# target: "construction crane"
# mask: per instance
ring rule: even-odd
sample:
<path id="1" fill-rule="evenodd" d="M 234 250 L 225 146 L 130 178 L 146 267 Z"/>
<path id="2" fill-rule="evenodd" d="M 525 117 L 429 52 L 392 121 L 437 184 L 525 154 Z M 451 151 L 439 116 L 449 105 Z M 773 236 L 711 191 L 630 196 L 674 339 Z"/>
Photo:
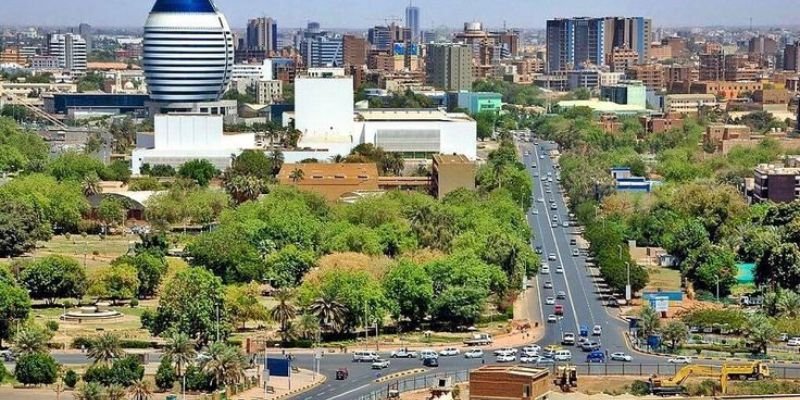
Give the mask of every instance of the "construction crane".
<path id="1" fill-rule="evenodd" d="M 727 391 L 729 381 L 734 380 L 761 380 L 769 377 L 770 373 L 768 365 L 762 362 L 757 361 L 752 363 L 740 364 L 727 363 L 719 367 L 708 365 L 689 365 L 682 368 L 671 378 L 661 378 L 654 376 L 650 378 L 650 389 L 652 394 L 666 395 L 671 394 L 680 394 L 685 392 L 683 384 L 689 377 L 694 376 L 707 377 L 719 379 L 721 391 L 724 395 Z"/>

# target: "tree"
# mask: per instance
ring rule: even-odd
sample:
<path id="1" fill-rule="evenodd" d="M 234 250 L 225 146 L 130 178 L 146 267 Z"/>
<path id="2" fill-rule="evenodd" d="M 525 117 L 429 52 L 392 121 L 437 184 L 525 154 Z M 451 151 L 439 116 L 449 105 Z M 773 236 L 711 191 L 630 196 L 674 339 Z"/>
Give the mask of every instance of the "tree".
<path id="1" fill-rule="evenodd" d="M 756 282 L 760 284 L 768 285 L 774 289 L 777 288 L 796 289 L 800 283 L 800 250 L 794 243 L 783 243 L 776 247 L 767 249 L 756 265 L 755 276 Z"/>
<path id="2" fill-rule="evenodd" d="M 693 219 L 681 221 L 674 235 L 667 240 L 664 247 L 671 255 L 681 261 L 688 257 L 690 251 L 694 249 L 698 249 L 709 242 L 708 233 L 700 221 Z"/>
<path id="3" fill-rule="evenodd" d="M 49 240 L 49 230 L 77 232 L 78 223 L 89 210 L 89 205 L 81 190 L 81 186 L 77 178 L 59 182 L 51 176 L 37 173 L 15 178 L 0 188 L 0 203 L 11 200 L 18 204 L 23 204 L 22 208 L 12 204 L 4 205 L 3 210 L 15 210 L 14 215 L 25 216 L 32 214 L 39 231 L 38 240 Z M 1 240 L 4 235 L 0 235 Z"/>
<path id="4" fill-rule="evenodd" d="M 61 154 L 48 164 L 49 174 L 60 181 L 71 180 L 78 182 L 83 182 L 86 177 L 93 176 L 99 177 L 106 168 L 100 160 L 91 156 L 75 151 L 68 151 Z"/>
<path id="5" fill-rule="evenodd" d="M 72 369 L 68 369 L 65 373 L 63 379 L 64 384 L 67 388 L 74 389 L 79 379 L 79 377 L 77 373 Z"/>
<path id="6" fill-rule="evenodd" d="M 92 341 L 91 345 L 87 353 L 88 357 L 93 359 L 95 364 L 108 365 L 115 359 L 123 356 L 124 354 L 121 347 L 119 336 L 113 333 L 104 333 Z"/>
<path id="7" fill-rule="evenodd" d="M 284 157 L 283 153 L 279 150 L 272 150 L 269 155 L 269 160 L 271 164 L 272 169 L 271 170 L 271 176 L 274 178 L 278 174 L 284 163 Z"/>
<path id="8" fill-rule="evenodd" d="M 433 281 L 422 266 L 409 262 L 401 262 L 389 270 L 383 280 L 384 289 L 392 304 L 392 308 L 395 319 L 399 321 L 403 318 L 408 318 L 412 326 L 417 326 L 427 315 L 433 301 Z"/>
<path id="9" fill-rule="evenodd" d="M 88 281 L 84 268 L 73 258 L 57 255 L 50 255 L 32 262 L 23 269 L 20 275 L 20 283 L 26 287 L 33 298 L 44 300 L 49 304 L 54 304 L 57 298 L 82 298 L 87 291 Z"/>
<path id="10" fill-rule="evenodd" d="M 244 328 L 248 321 L 264 321 L 268 319 L 268 313 L 266 307 L 260 303 L 259 298 L 261 292 L 259 284 L 254 281 L 247 285 L 231 285 L 226 288 L 225 301 L 225 307 L 230 317 L 230 320 L 233 325 L 240 325 Z"/>
<path id="11" fill-rule="evenodd" d="M 100 202 L 97 209 L 97 215 L 100 221 L 104 222 L 104 232 L 109 233 L 110 226 L 122 225 L 125 221 L 127 210 L 123 202 L 116 198 L 110 197 L 105 197 Z"/>
<path id="12" fill-rule="evenodd" d="M 105 396 L 106 400 L 122 400 L 126 397 L 127 393 L 126 389 L 121 385 L 117 384 L 113 384 L 108 386 L 105 390 Z"/>
<path id="13" fill-rule="evenodd" d="M 298 320 L 297 327 L 301 337 L 305 339 L 317 341 L 320 333 L 321 333 L 320 321 L 316 316 L 310 313 L 303 313 Z"/>
<path id="14" fill-rule="evenodd" d="M 225 190 L 229 194 L 236 204 L 240 204 L 249 201 L 256 200 L 266 189 L 266 187 L 261 179 L 255 176 L 247 175 L 237 175 L 226 172 L 223 176 L 223 181 Z"/>
<path id="15" fill-rule="evenodd" d="M 277 291 L 274 296 L 277 303 L 270 311 L 270 317 L 275 321 L 279 322 L 281 332 L 285 332 L 288 324 L 292 320 L 296 317 L 297 311 L 292 302 L 295 296 L 294 291 L 289 289 L 283 289 Z"/>
<path id="16" fill-rule="evenodd" d="M 17 381 L 25 385 L 32 385 L 51 384 L 56 381 L 58 372 L 58 366 L 55 360 L 51 355 L 44 353 L 34 353 L 21 356 L 16 361 L 16 365 L 14 375 Z"/>
<path id="17" fill-rule="evenodd" d="M 211 179 L 218 175 L 218 170 L 208 161 L 204 159 L 195 159 L 182 164 L 178 171 L 178 176 L 192 180 L 202 187 L 208 186 Z"/>
<path id="18" fill-rule="evenodd" d="M 671 348 L 674 352 L 678 346 L 684 341 L 688 338 L 688 329 L 686 325 L 680 321 L 676 320 L 670 322 L 662 328 L 661 332 L 663 337 L 663 340 L 669 342 Z"/>
<path id="19" fill-rule="evenodd" d="M 92 281 L 89 291 L 89 294 L 102 298 L 110 298 L 115 305 L 120 300 L 125 300 L 134 298 L 138 294 L 139 286 L 138 272 L 135 266 L 125 263 L 117 263 L 112 265 L 107 269 L 98 273 Z"/>
<path id="20" fill-rule="evenodd" d="M 435 297 L 432 304 L 432 313 L 435 317 L 436 321 L 447 324 L 451 327 L 455 327 L 461 325 L 470 325 L 474 323 L 484 310 L 488 293 L 481 288 L 452 286 L 447 288 Z"/>
<path id="21" fill-rule="evenodd" d="M 335 332 L 341 332 L 344 328 L 346 315 L 348 311 L 346 307 L 338 301 L 330 297 L 320 297 L 313 301 L 308 308 L 311 313 L 315 316 L 321 325 L 323 327 Z"/>
<path id="22" fill-rule="evenodd" d="M 31 301 L 26 290 L 15 285 L 11 282 L 0 280 L 0 346 L 3 339 L 9 339 L 14 326 L 18 323 L 27 319 L 31 308 Z"/>
<path id="23" fill-rule="evenodd" d="M 295 185 L 297 184 L 304 179 L 304 172 L 302 169 L 296 168 L 291 171 L 289 178 Z"/>
<path id="24" fill-rule="evenodd" d="M 102 188 L 100 185 L 100 178 L 96 172 L 89 172 L 83 179 L 81 186 L 83 194 L 87 197 L 97 195 L 102 193 Z"/>
<path id="25" fill-rule="evenodd" d="M 756 352 L 766 355 L 768 345 L 778 336 L 778 332 L 770 320 L 764 314 L 753 314 L 748 317 L 746 326 L 747 338 L 755 347 Z"/>
<path id="26" fill-rule="evenodd" d="M 245 357 L 239 348 L 226 345 L 221 342 L 215 342 L 210 347 L 208 353 L 209 358 L 203 361 L 202 366 L 203 371 L 210 374 L 213 378 L 212 382 L 219 386 L 224 386 L 229 384 L 238 383 L 244 376 L 244 369 L 247 363 Z"/>
<path id="27" fill-rule="evenodd" d="M 168 337 L 164 350 L 165 357 L 175 364 L 178 376 L 182 376 L 181 373 L 185 367 L 194 361 L 196 356 L 195 343 L 191 340 L 187 334 L 179 332 L 171 332 Z"/>
<path id="28" fill-rule="evenodd" d="M 660 318 L 655 310 L 648 306 L 643 306 L 639 313 L 639 332 L 641 333 L 640 337 L 647 338 L 652 335 L 659 330 L 660 324 Z"/>
<path id="29" fill-rule="evenodd" d="M 85 382 L 80 384 L 73 393 L 74 400 L 105 400 L 105 395 L 103 387 L 99 383 L 95 382 Z"/>
<path id="30" fill-rule="evenodd" d="M 14 346 L 13 346 L 15 354 L 22 355 L 40 353 L 47 353 L 48 351 L 47 343 L 53 337 L 53 332 L 43 328 L 40 326 L 29 322 L 24 328 L 17 331 L 13 338 Z"/>
<path id="31" fill-rule="evenodd" d="M 166 282 L 163 292 L 160 297 L 158 306 L 154 314 L 141 317 L 143 323 L 154 336 L 171 329 L 178 332 L 185 333 L 199 345 L 204 345 L 219 332 L 219 338 L 223 339 L 228 335 L 229 329 L 227 312 L 223 306 L 224 302 L 224 293 L 222 281 L 204 268 L 195 267 L 180 271 L 173 278 Z"/>
<path id="32" fill-rule="evenodd" d="M 697 249 L 692 249 L 681 265 L 684 275 L 692 279 L 697 286 L 710 291 L 715 291 L 718 287 L 720 295 L 726 295 L 737 281 L 736 279 L 737 271 L 734 253 L 730 250 L 721 246 L 714 245 L 706 243 Z"/>
<path id="33" fill-rule="evenodd" d="M 143 251 L 133 256 L 127 255 L 122 256 L 112 261 L 112 265 L 121 264 L 133 265 L 137 271 L 137 277 L 139 282 L 138 293 L 138 298 L 147 298 L 155 295 L 167 270 L 167 266 L 165 258 L 159 252 Z"/>
<path id="34" fill-rule="evenodd" d="M 781 291 L 777 304 L 777 310 L 779 315 L 790 318 L 797 318 L 800 314 L 800 294 L 792 290 Z"/>
<path id="35" fill-rule="evenodd" d="M 266 258 L 266 263 L 270 270 L 276 286 L 281 287 L 293 287 L 300 283 L 303 277 L 315 265 L 316 257 L 313 251 L 308 251 L 302 250 L 294 245 L 290 244 L 271 254 Z"/>
<path id="36" fill-rule="evenodd" d="M 20 199 L 16 199 L 0 196 L 0 207 L 3 211 L 0 215 L 0 257 L 5 258 L 7 257 L 18 256 L 34 248 L 36 240 L 48 235 L 49 227 L 44 225 L 34 209 Z"/>
<path id="37" fill-rule="evenodd" d="M 167 391 L 172 389 L 177 378 L 176 372 L 172 365 L 172 358 L 164 355 L 161 360 L 155 376 L 155 381 L 156 385 L 159 389 L 163 391 Z"/>
<path id="38" fill-rule="evenodd" d="M 152 392 L 150 382 L 142 380 L 137 380 L 130 385 L 128 389 L 129 400 L 152 400 Z"/>
<path id="39" fill-rule="evenodd" d="M 273 164 L 273 158 L 262 151 L 256 150 L 245 150 L 234 158 L 229 171 L 233 176 L 251 176 L 261 180 L 266 181 L 272 178 Z"/>

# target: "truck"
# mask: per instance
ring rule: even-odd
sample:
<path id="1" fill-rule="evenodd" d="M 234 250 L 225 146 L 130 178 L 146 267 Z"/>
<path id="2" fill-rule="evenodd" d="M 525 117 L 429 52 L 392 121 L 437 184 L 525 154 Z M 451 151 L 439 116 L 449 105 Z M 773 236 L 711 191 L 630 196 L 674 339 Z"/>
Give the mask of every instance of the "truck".
<path id="1" fill-rule="evenodd" d="M 484 333 L 474 333 L 470 338 L 463 341 L 464 345 L 469 346 L 483 346 L 491 344 L 493 340 L 490 334 Z"/>

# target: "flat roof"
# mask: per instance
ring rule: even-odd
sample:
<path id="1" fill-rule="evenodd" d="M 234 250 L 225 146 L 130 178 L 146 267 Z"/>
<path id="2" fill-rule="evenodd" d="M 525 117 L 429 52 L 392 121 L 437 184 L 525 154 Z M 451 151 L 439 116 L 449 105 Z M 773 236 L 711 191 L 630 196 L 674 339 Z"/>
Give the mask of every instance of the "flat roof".
<path id="1" fill-rule="evenodd" d="M 407 109 L 382 108 L 378 109 L 360 109 L 354 110 L 358 120 L 365 121 L 472 121 L 472 118 L 463 113 L 449 113 L 441 109 L 436 108 L 428 109 Z"/>
<path id="2" fill-rule="evenodd" d="M 495 366 L 491 365 L 481 367 L 472 371 L 474 373 L 504 374 L 509 374 L 519 376 L 528 377 L 534 379 L 548 376 L 550 372 L 549 369 L 528 367 L 526 366 Z"/>
<path id="3" fill-rule="evenodd" d="M 800 168 L 789 167 L 785 167 L 768 164 L 759 164 L 755 169 L 756 172 L 758 172 L 769 175 L 800 175 Z"/>
<path id="4" fill-rule="evenodd" d="M 613 113 L 616 112 L 647 112 L 647 109 L 636 105 L 624 105 L 606 101 L 600 101 L 596 99 L 591 100 L 584 100 L 562 101 L 558 102 L 558 106 L 567 108 L 574 107 L 589 107 L 596 111 Z"/>
<path id="5" fill-rule="evenodd" d="M 374 163 L 298 163 L 294 164 L 284 164 L 281 169 L 278 175 L 278 179 L 288 179 L 292 172 L 296 169 L 303 171 L 306 183 L 312 182 L 313 176 L 322 176 L 316 179 L 332 179 L 338 176 L 343 177 L 341 179 L 348 179 L 357 178 L 360 176 L 366 176 L 370 179 L 377 179 L 378 175 L 377 165 Z"/>
<path id="6" fill-rule="evenodd" d="M 434 161 L 439 164 L 471 164 L 473 163 L 469 158 L 464 155 L 456 154 L 452 155 L 442 154 L 435 154 L 433 157 Z"/>

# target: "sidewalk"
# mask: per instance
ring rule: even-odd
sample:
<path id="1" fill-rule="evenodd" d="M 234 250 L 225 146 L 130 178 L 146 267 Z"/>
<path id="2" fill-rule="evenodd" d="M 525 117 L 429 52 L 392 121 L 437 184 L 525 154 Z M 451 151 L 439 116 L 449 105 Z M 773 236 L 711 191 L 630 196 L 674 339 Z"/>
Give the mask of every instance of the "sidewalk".
<path id="1" fill-rule="evenodd" d="M 293 372 L 291 378 L 291 385 L 288 378 L 282 377 L 271 377 L 268 385 L 273 389 L 270 393 L 265 393 L 264 387 L 254 388 L 232 396 L 230 398 L 236 400 L 275 400 L 285 398 L 291 395 L 299 394 L 325 382 L 326 378 L 323 374 L 316 374 L 311 370 L 300 369 L 299 372 Z"/>

